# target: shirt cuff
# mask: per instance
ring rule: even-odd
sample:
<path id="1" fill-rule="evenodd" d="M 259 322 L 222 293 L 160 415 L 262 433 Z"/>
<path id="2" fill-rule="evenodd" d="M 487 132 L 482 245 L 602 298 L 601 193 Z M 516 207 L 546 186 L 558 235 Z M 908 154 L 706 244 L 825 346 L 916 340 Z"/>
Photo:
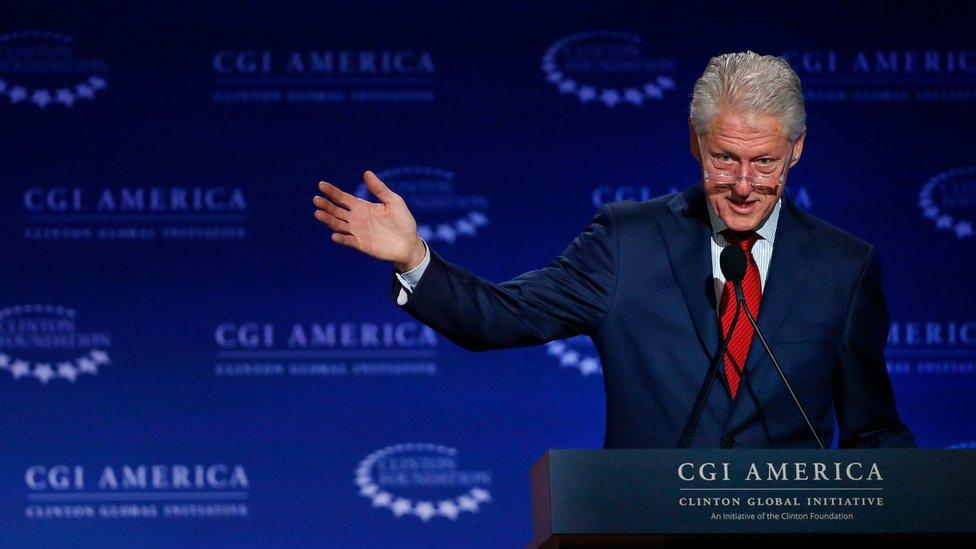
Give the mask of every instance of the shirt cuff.
<path id="1" fill-rule="evenodd" d="M 424 243 L 425 249 L 425 254 L 423 259 L 419 265 L 403 273 L 395 272 L 395 275 L 402 285 L 396 299 L 397 305 L 404 305 L 407 301 L 409 294 L 412 292 L 419 282 L 430 261 L 430 254 L 429 247 L 424 239 L 420 240 Z"/>

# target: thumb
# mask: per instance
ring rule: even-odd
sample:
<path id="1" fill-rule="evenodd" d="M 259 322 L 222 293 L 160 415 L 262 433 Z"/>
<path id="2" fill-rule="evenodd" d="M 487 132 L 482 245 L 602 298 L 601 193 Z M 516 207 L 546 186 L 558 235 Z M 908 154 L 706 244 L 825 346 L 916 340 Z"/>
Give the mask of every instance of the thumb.
<path id="1" fill-rule="evenodd" d="M 386 184 L 378 178 L 374 172 L 368 170 L 364 173 L 363 178 L 369 191 L 374 195 L 382 202 L 388 204 L 400 197 L 385 185 Z"/>

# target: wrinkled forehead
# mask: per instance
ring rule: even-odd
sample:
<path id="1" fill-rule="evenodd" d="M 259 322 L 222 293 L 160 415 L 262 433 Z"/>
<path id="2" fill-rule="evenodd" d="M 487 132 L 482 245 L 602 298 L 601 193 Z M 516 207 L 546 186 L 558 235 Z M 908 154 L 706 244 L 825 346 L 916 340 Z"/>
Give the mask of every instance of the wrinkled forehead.
<path id="1" fill-rule="evenodd" d="M 705 132 L 698 136 L 702 144 L 746 151 L 773 150 L 781 150 L 789 146 L 791 142 L 788 138 L 781 120 L 779 116 L 759 111 L 745 111 L 733 109 L 723 109 L 716 114 L 708 125 Z"/>

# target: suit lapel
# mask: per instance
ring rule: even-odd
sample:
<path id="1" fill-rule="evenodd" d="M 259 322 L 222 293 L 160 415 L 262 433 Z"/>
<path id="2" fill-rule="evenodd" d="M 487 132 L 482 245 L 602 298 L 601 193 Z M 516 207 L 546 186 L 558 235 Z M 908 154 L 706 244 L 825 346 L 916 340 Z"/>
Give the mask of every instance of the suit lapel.
<path id="1" fill-rule="evenodd" d="M 717 353 L 721 338 L 715 303 L 711 257 L 711 229 L 703 190 L 699 183 L 677 195 L 667 204 L 673 215 L 657 218 L 664 241 L 672 270 L 682 292 L 695 329 L 703 348 L 710 360 Z M 785 197 L 780 214 L 773 253 L 765 285 L 757 323 L 768 341 L 773 340 L 784 320 L 791 304 L 802 289 L 815 256 L 816 242 L 802 214 L 791 200 Z M 753 369 L 766 354 L 757 335 L 752 342 L 746 363 L 744 384 L 755 380 Z M 729 427 L 742 420 L 752 407 L 739 405 L 741 401 L 749 399 L 744 390 L 739 393 L 728 414 Z M 760 401 L 766 396 L 762 394 L 763 384 L 752 384 Z M 720 379 L 728 397 L 728 391 L 724 374 L 719 374 Z"/>
<path id="2" fill-rule="evenodd" d="M 816 241 L 809 227 L 802 219 L 803 215 L 791 201 L 785 198 L 777 229 L 771 262 L 764 287 L 757 324 L 769 343 L 774 340 L 794 300 L 803 289 L 816 254 Z M 757 334 L 752 341 L 746 362 L 745 372 L 739 393 L 732 406 L 725 429 L 729 432 L 758 417 L 764 422 L 765 415 L 762 409 L 770 400 L 769 391 L 783 390 L 778 374 L 766 370 L 773 368 Z M 775 345 L 771 343 L 772 351 L 776 353 Z M 769 425 L 762 425 L 765 430 Z"/>
<path id="3" fill-rule="evenodd" d="M 795 204 L 784 197 L 771 260 L 757 320 L 757 324 L 769 342 L 774 339 L 792 303 L 803 287 L 813 262 L 816 243 L 809 228 L 803 222 Z M 766 355 L 758 336 L 754 336 L 746 363 L 746 371 L 752 371 L 758 360 Z"/>
<path id="4" fill-rule="evenodd" d="M 699 183 L 677 195 L 667 204 L 674 215 L 657 218 L 663 236 L 671 267 L 682 292 L 696 332 L 707 355 L 712 358 L 718 350 L 719 338 L 718 322 L 714 301 L 710 244 L 711 232 L 703 190 Z"/>

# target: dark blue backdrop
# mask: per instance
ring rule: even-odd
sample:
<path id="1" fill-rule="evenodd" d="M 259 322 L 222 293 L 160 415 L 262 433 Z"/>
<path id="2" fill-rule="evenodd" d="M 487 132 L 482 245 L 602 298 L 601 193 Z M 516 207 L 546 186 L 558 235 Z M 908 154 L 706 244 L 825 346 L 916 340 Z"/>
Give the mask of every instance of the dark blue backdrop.
<path id="1" fill-rule="evenodd" d="M 0 418 L 0 526 L 4 545 L 519 546 L 530 538 L 528 466 L 547 448 L 600 447 L 604 417 L 599 362 L 588 339 L 485 354 L 466 353 L 416 322 L 390 301 L 390 266 L 336 246 L 312 216 L 311 197 L 320 178 L 356 191 L 363 169 L 375 170 L 406 198 L 432 246 L 449 259 L 497 282 L 546 263 L 583 229 L 603 201 L 650 198 L 695 182 L 698 168 L 688 151 L 686 117 L 691 86 L 711 55 L 747 49 L 788 56 L 805 84 L 809 132 L 803 160 L 790 174 L 789 193 L 813 213 L 879 245 L 892 321 L 888 358 L 900 410 L 923 447 L 974 446 L 976 311 L 972 282 L 976 276 L 976 155 L 973 146 L 976 57 L 973 14 L 957 4 L 870 6 L 771 3 L 747 8 L 725 4 L 569 3 L 228 3 L 181 8 L 10 3 L 4 7 L 0 43 L 0 228 Z"/>

